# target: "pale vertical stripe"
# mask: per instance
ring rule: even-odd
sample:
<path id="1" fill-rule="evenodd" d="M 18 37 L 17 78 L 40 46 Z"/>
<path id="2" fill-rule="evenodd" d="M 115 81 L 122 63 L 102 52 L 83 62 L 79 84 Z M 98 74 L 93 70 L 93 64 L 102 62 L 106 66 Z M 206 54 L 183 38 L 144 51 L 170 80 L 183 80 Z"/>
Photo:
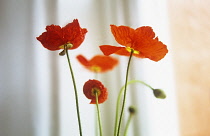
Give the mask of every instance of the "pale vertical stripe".
<path id="1" fill-rule="evenodd" d="M 60 125 L 59 116 L 60 110 L 59 106 L 60 102 L 59 98 L 60 94 L 59 81 L 59 67 L 58 58 L 59 56 L 57 51 L 56 51 L 49 54 L 49 64 L 50 62 L 49 68 L 50 76 L 48 77 L 50 81 L 49 94 L 49 106 L 50 110 L 49 115 L 49 135 L 52 136 L 59 136 L 60 134 Z M 46 0 L 44 4 L 45 4 L 46 10 L 46 24 L 49 25 L 53 24 L 58 25 L 58 5 L 57 0 Z M 49 52 L 51 52 L 50 50 Z"/>

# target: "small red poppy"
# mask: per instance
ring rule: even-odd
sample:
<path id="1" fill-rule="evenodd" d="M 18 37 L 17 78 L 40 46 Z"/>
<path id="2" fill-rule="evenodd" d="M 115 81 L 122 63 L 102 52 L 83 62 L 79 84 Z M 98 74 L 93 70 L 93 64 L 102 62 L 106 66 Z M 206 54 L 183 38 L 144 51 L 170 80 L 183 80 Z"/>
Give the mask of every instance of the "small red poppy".
<path id="1" fill-rule="evenodd" d="M 106 101 L 108 96 L 108 92 L 106 88 L 104 86 L 100 81 L 96 80 L 92 79 L 94 80 L 89 80 L 84 84 L 83 88 L 83 92 L 88 99 L 92 99 L 91 100 L 90 104 L 96 104 L 96 92 L 98 96 L 98 102 L 99 104 L 104 102 Z"/>
<path id="2" fill-rule="evenodd" d="M 79 47 L 84 40 L 85 38 L 85 34 L 87 33 L 87 29 L 83 28 L 81 28 L 77 19 L 74 19 L 72 23 L 67 24 L 66 26 L 61 28 L 60 26 L 56 25 L 45 26 L 47 31 L 42 33 L 38 38 L 37 36 L 37 40 L 39 40 L 45 48 L 46 48 L 53 51 L 55 50 L 64 49 L 64 45 L 67 45 L 67 48 L 71 50 L 71 49 L 75 49 Z"/>
<path id="3" fill-rule="evenodd" d="M 77 58 L 79 62 L 89 70 L 93 72 L 106 72 L 113 69 L 118 63 L 118 60 L 114 58 L 109 56 L 99 55 L 94 56 L 92 59 L 88 60 L 82 55 L 78 55 Z"/>
<path id="4" fill-rule="evenodd" d="M 152 28 L 148 26 L 138 27 L 140 28 L 134 29 L 127 26 L 119 26 L 111 25 L 111 29 L 113 36 L 114 34 L 115 40 L 123 46 L 119 47 L 108 45 L 101 45 L 100 48 L 104 55 L 109 55 L 114 53 L 120 55 L 129 56 L 131 51 L 133 51 L 133 55 L 140 58 L 148 58 L 154 61 L 158 61 L 162 59 L 166 54 L 168 51 L 166 45 L 164 45 L 160 40 L 159 42 L 158 37 L 155 37 L 155 33 L 154 33 Z"/>

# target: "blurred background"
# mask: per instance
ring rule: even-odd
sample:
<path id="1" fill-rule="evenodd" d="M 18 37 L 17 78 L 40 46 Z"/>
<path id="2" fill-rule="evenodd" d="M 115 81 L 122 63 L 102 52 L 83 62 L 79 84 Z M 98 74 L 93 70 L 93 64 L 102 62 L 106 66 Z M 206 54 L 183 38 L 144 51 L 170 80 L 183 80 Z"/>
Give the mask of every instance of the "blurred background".
<path id="1" fill-rule="evenodd" d="M 154 62 L 148 59 L 143 59 L 133 58 L 131 64 L 130 75 L 129 79 L 135 79 L 144 81 L 153 87 L 162 89 L 167 93 L 167 98 L 163 100 L 154 98 L 151 90 L 141 85 L 133 85 L 128 88 L 129 92 L 126 107 L 133 104 L 137 109 L 137 113 L 131 123 L 128 134 L 130 136 L 210 136 L 210 131 L 209 127 L 210 123 L 210 76 L 208 76 L 210 53 L 210 22 L 210 8 L 209 10 L 210 1 L 189 0 L 82 0 L 1 0 L 0 3 L 0 136 L 75 136 L 79 135 L 72 83 L 66 57 L 62 57 L 58 55 L 59 51 L 50 51 L 44 48 L 36 39 L 45 29 L 46 25 L 57 24 L 63 26 L 77 18 L 82 28 L 87 28 L 88 32 L 84 42 L 78 49 L 69 51 L 75 75 L 78 88 L 80 109 L 82 122 L 83 132 L 85 136 L 92 136 L 96 135 L 95 105 L 90 105 L 88 99 L 83 95 L 82 90 L 83 84 L 89 79 L 93 79 L 94 75 L 82 67 L 75 58 L 76 55 L 82 54 L 88 58 L 101 53 L 98 46 L 104 44 L 118 45 L 114 39 L 110 31 L 110 24 L 131 26 L 129 27 L 136 28 L 142 26 L 151 26 L 160 40 L 167 45 L 169 52 L 164 59 L 158 62 Z M 106 136 L 113 135 L 116 98 L 121 87 L 124 83 L 126 67 L 128 59 L 127 57 L 112 55 L 119 59 L 120 63 L 114 70 L 97 76 L 109 90 L 109 98 L 105 103 L 100 105 L 104 134 Z M 129 115 L 126 110 L 123 125 Z"/>

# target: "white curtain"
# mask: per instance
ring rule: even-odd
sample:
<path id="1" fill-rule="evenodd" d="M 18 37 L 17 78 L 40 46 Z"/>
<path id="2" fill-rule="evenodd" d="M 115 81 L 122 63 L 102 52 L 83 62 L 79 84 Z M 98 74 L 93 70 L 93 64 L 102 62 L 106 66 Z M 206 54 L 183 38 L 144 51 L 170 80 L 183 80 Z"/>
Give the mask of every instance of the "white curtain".
<path id="1" fill-rule="evenodd" d="M 122 25 L 127 25 L 136 28 L 145 25 L 149 25 L 153 27 L 156 33 L 162 41 L 168 45 L 170 50 L 170 43 L 167 18 L 167 4 L 165 0 L 162 1 L 150 0 L 145 1 L 141 0 L 64 0 L 6 0 L 0 2 L 0 52 L 0 64 L 1 68 L 0 73 L 0 136 L 75 136 L 79 134 L 75 106 L 73 88 L 66 58 L 59 56 L 57 51 L 52 52 L 44 48 L 35 38 L 45 31 L 45 25 L 56 24 L 63 26 L 72 21 L 73 19 L 78 18 L 81 27 L 89 29 L 85 41 L 78 49 L 70 51 L 70 55 L 74 70 L 79 92 L 79 101 L 83 131 L 85 136 L 91 136 L 95 135 L 95 106 L 88 104 L 89 102 L 82 93 L 82 87 L 85 81 L 94 77 L 87 71 L 76 61 L 75 56 L 81 53 L 88 58 L 100 53 L 98 46 L 102 44 L 108 44 L 117 45 L 110 31 L 109 24 Z M 133 59 L 130 79 L 136 79 L 143 80 L 155 87 L 164 89 L 168 97 L 164 100 L 155 99 L 151 91 L 139 85 L 135 85 L 129 88 L 128 103 L 136 106 L 138 110 L 135 120 L 129 130 L 129 136 L 177 136 L 179 135 L 177 111 L 176 112 L 175 89 L 173 82 L 173 72 L 170 52 L 164 59 L 157 63 L 149 60 Z M 113 135 L 114 117 L 116 97 L 120 88 L 124 82 L 124 77 L 127 61 L 126 57 L 114 56 L 120 58 L 120 65 L 112 71 L 104 74 L 99 75 L 99 79 L 109 88 L 109 98 L 107 102 L 101 105 L 103 128 L 105 136 Z M 142 89 L 135 91 L 137 87 Z"/>

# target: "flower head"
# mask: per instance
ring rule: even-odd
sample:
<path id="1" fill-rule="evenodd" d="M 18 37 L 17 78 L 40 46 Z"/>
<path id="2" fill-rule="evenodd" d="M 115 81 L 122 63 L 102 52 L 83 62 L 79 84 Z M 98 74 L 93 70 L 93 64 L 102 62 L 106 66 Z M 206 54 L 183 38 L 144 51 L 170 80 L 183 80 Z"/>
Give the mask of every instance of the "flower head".
<path id="1" fill-rule="evenodd" d="M 109 55 L 114 53 L 120 55 L 129 56 L 131 51 L 132 51 L 134 56 L 141 58 L 148 58 L 154 61 L 158 61 L 162 59 L 166 54 L 168 51 L 166 45 L 164 45 L 160 40 L 159 42 L 158 37 L 155 37 L 155 33 L 154 33 L 152 28 L 148 26 L 138 27 L 140 28 L 134 29 L 127 26 L 119 26 L 111 25 L 111 29 L 113 36 L 114 34 L 115 40 L 123 46 L 119 47 L 108 45 L 101 45 L 100 48 L 104 55 Z"/>
<path id="2" fill-rule="evenodd" d="M 67 24 L 66 26 L 61 28 L 60 26 L 56 25 L 54 25 L 46 26 L 46 32 L 43 32 L 38 38 L 37 36 L 37 40 L 39 40 L 45 48 L 46 48 L 53 51 L 56 50 L 62 49 L 66 48 L 63 46 L 67 46 L 68 49 L 75 49 L 79 47 L 84 40 L 85 36 L 86 32 L 87 34 L 87 29 L 83 28 L 81 28 L 77 19 L 74 19 L 72 23 Z"/>
<path id="3" fill-rule="evenodd" d="M 82 55 L 78 55 L 77 58 L 79 62 L 89 70 L 93 72 L 108 72 L 106 71 L 111 70 L 118 64 L 118 60 L 114 58 L 109 56 L 99 55 L 94 56 L 92 59 L 88 60 Z"/>
<path id="4" fill-rule="evenodd" d="M 101 82 L 97 80 L 89 80 L 84 84 L 83 88 L 83 92 L 88 99 L 92 99 L 91 100 L 90 104 L 96 104 L 96 96 L 98 96 L 98 102 L 99 104 L 102 103 L 107 100 L 108 95 L 108 91 L 107 90 Z"/>

